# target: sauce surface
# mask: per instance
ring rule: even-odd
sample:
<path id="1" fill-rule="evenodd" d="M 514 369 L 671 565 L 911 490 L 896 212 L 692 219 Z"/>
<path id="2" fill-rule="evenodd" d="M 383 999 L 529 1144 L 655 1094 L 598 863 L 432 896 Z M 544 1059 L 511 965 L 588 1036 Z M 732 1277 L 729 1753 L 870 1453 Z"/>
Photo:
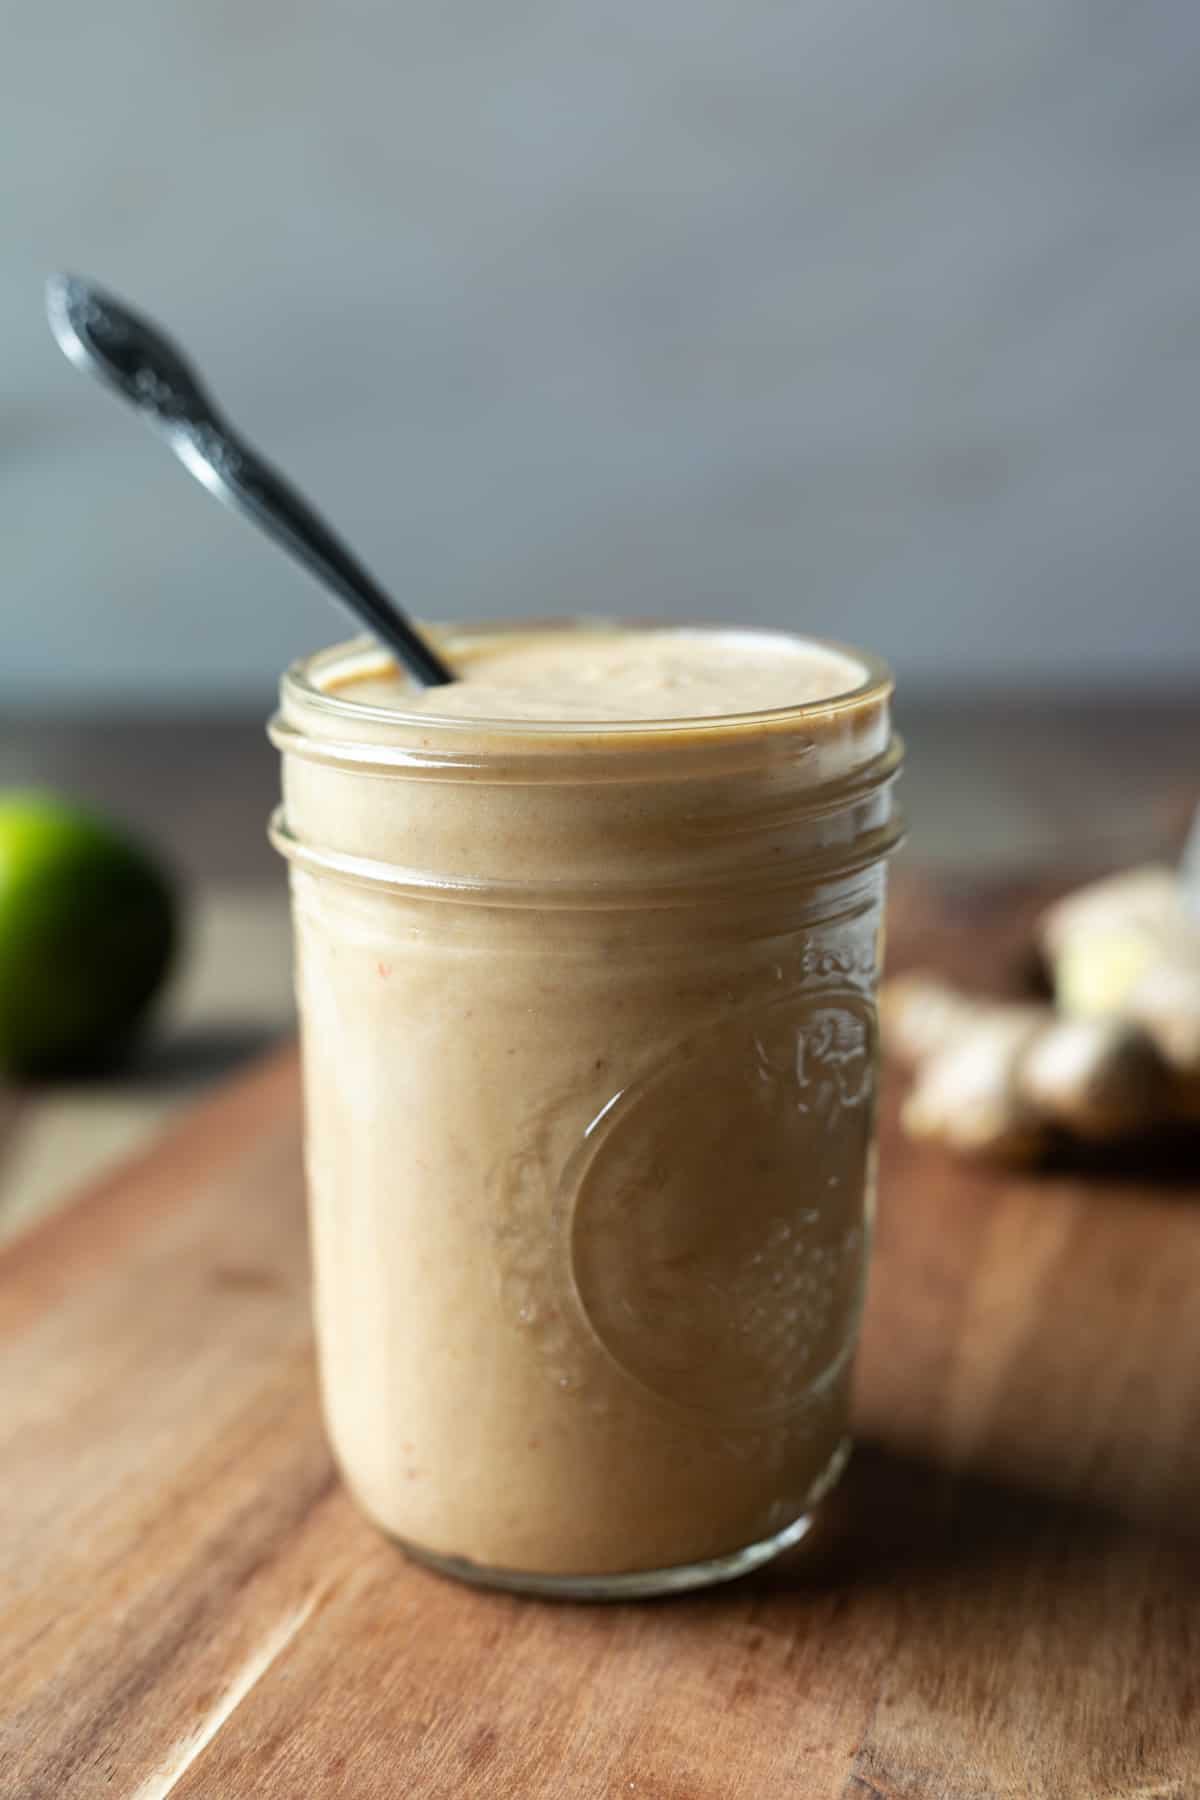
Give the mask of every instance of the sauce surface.
<path id="1" fill-rule="evenodd" d="M 721 717 L 755 713 L 830 700 L 856 689 L 866 677 L 862 664 L 833 648 L 778 632 L 722 629 L 588 629 L 573 631 L 549 630 L 462 642 L 453 651 L 462 678 L 451 685 L 421 690 L 391 665 L 368 668 L 331 684 L 337 697 L 431 717 L 583 724 Z"/>

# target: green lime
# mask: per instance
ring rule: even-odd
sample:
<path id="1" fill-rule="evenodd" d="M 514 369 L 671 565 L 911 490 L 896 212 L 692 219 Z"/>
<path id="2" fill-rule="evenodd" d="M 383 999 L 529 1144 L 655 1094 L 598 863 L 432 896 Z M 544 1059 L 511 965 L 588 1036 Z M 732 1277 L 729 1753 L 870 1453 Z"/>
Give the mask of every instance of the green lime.
<path id="1" fill-rule="evenodd" d="M 0 1070 L 21 1074 L 45 1073 L 106 1062 L 125 1048 L 165 978 L 178 935 L 174 889 L 153 858 L 115 826 L 57 796 L 38 792 L 0 793 Z"/>

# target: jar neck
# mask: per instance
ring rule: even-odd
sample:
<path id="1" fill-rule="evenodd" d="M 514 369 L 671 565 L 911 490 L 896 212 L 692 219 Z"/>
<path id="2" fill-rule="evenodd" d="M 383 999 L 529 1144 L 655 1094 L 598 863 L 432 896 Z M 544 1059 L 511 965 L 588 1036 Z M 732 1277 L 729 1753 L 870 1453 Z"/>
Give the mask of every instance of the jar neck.
<path id="1" fill-rule="evenodd" d="M 431 894 L 442 891 L 506 904 L 565 905 L 697 905 L 734 892 L 772 890 L 837 880 L 886 856 L 902 834 L 892 795 L 903 752 L 890 727 L 890 679 L 884 671 L 860 692 L 836 701 L 751 717 L 640 724 L 606 729 L 522 727 L 519 722 L 445 721 L 340 703 L 311 677 L 288 675 L 270 732 L 284 759 L 284 806 L 275 823 L 275 842 L 289 857 L 340 878 Z"/>

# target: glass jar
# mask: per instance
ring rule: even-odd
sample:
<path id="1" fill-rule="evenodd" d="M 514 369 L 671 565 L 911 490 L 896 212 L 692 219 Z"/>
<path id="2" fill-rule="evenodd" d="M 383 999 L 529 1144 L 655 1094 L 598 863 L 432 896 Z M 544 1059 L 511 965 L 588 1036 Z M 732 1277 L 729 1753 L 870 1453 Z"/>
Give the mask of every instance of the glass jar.
<path id="1" fill-rule="evenodd" d="M 866 1276 L 872 1209 L 877 1051 L 874 995 L 882 941 L 884 858 L 900 836 L 891 793 L 901 754 L 889 726 L 890 675 L 876 660 L 853 651 L 854 691 L 822 703 L 724 719 L 569 726 L 408 715 L 355 701 L 341 683 L 382 660 L 363 640 L 322 653 L 288 672 L 271 736 L 283 754 L 284 798 L 271 834 L 291 865 L 318 1345 L 327 1428 L 346 1480 L 367 1514 L 417 1556 L 468 1579 L 536 1592 L 599 1597 L 675 1590 L 738 1574 L 798 1540 L 846 1459 L 850 1378 Z M 458 644 L 496 636 L 494 629 L 441 636 L 451 664 Z"/>

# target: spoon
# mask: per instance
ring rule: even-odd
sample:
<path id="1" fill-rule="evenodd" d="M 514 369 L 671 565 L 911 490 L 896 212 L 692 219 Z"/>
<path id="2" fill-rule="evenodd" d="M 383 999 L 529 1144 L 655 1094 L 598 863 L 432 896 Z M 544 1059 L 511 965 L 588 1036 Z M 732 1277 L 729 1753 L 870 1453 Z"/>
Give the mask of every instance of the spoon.
<path id="1" fill-rule="evenodd" d="M 397 606 L 298 492 L 224 421 L 186 357 L 161 329 L 87 281 L 58 273 L 46 282 L 46 308 L 51 330 L 64 355 L 120 393 L 159 432 L 188 471 L 222 502 L 243 514 L 288 551 L 353 610 L 375 635 L 394 651 L 413 677 L 424 686 L 447 684 L 456 678 Z"/>

